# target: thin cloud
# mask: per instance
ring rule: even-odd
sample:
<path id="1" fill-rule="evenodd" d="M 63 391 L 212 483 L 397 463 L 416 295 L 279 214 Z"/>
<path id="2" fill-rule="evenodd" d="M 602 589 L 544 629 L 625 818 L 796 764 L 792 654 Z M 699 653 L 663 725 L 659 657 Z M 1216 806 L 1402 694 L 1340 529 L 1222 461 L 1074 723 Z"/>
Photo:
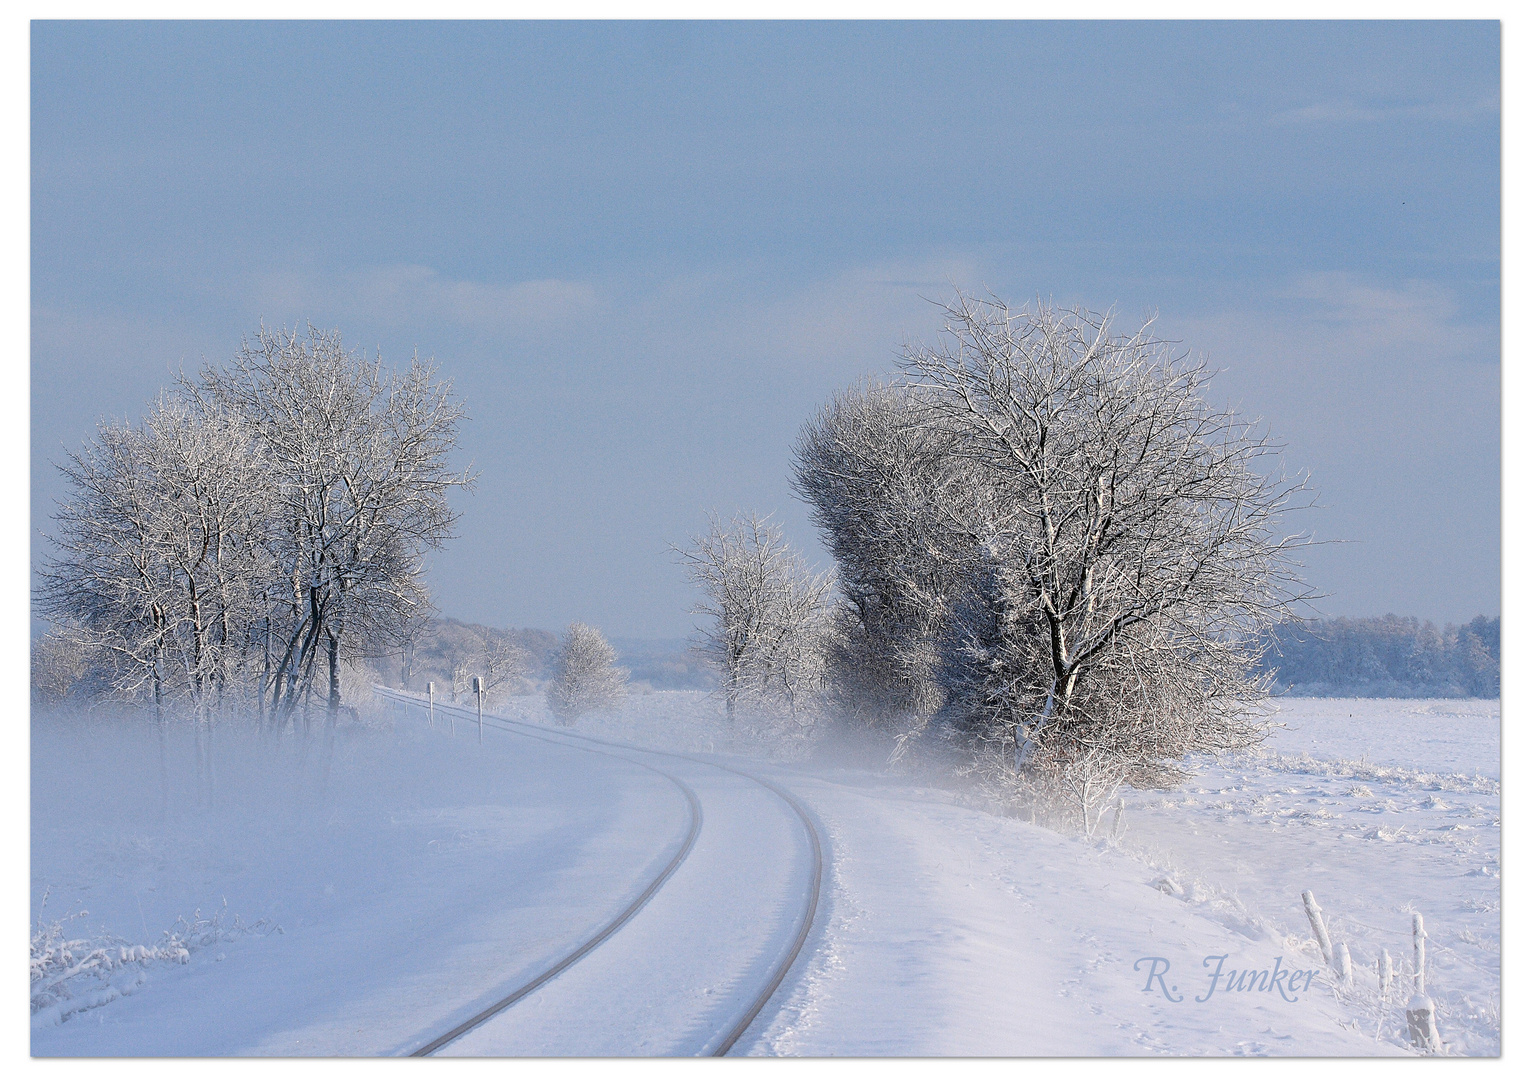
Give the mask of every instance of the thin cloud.
<path id="1" fill-rule="evenodd" d="M 1383 286 L 1361 276 L 1344 272 L 1324 272 L 1303 275 L 1282 292 L 1283 299 L 1304 304 L 1305 316 L 1338 333 L 1345 347 L 1367 351 L 1401 349 L 1434 359 L 1498 359 L 1489 348 L 1493 336 L 1490 327 L 1458 321 L 1458 303 L 1452 291 L 1431 281 L 1410 280 L 1397 287 Z"/>
<path id="2" fill-rule="evenodd" d="M 584 320 L 601 312 L 605 306 L 599 290 L 589 281 L 545 279 L 498 283 L 451 278 L 430 267 L 412 264 L 395 264 L 363 268 L 323 277 L 295 274 L 270 275 L 258 283 L 263 308 L 290 318 L 327 313 L 369 326 L 401 329 L 427 325 L 447 325 L 477 337 L 521 339 L 542 337 L 573 320 Z"/>

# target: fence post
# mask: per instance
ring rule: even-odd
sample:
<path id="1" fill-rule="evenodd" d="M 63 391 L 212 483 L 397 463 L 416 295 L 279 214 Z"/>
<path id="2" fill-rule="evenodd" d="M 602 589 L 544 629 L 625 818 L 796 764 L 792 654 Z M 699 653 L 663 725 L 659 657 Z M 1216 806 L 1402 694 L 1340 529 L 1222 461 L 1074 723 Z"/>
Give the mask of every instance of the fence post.
<path id="1" fill-rule="evenodd" d="M 1334 965 L 1336 974 L 1341 986 L 1346 989 L 1351 989 L 1353 982 L 1353 977 L 1349 950 L 1345 942 L 1335 945 Z"/>
<path id="2" fill-rule="evenodd" d="M 429 728 L 433 730 L 434 710 L 434 695 L 435 685 L 433 681 L 427 681 L 428 708 L 428 718 Z"/>
<path id="3" fill-rule="evenodd" d="M 481 746 L 483 738 L 483 690 L 482 681 L 479 676 L 472 676 L 472 687 L 476 696 L 479 742 Z"/>
<path id="4" fill-rule="evenodd" d="M 1413 913 L 1414 985 L 1414 994 L 1421 996 L 1425 996 L 1425 941 L 1428 935 L 1425 933 L 1423 916 L 1419 913 Z"/>
<path id="5" fill-rule="evenodd" d="M 1302 895 L 1305 910 L 1323 956 L 1328 966 L 1333 963 L 1334 958 L 1330 940 L 1323 920 L 1321 916 L 1321 910 L 1315 900 L 1312 891 L 1305 890 Z"/>
<path id="6" fill-rule="evenodd" d="M 1380 1004 L 1378 1021 L 1375 1032 L 1375 1042 L 1379 1041 L 1382 1030 L 1389 994 L 1393 980 L 1393 961 L 1387 949 L 1382 949 L 1380 957 L 1377 963 L 1377 968 L 1380 996 Z"/>
<path id="7" fill-rule="evenodd" d="M 1412 1043 L 1424 1053 L 1440 1053 L 1443 1048 L 1436 1022 L 1434 1002 L 1425 994 L 1425 943 L 1426 935 L 1422 914 L 1413 913 L 1414 978 L 1414 994 L 1406 1006 L 1406 1017 Z"/>

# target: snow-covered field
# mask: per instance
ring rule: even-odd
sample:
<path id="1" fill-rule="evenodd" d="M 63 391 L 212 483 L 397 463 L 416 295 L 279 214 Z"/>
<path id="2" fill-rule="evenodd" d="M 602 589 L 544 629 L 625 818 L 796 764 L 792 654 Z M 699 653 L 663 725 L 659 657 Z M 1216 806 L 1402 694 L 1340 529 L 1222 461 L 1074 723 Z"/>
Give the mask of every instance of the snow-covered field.
<path id="1" fill-rule="evenodd" d="M 607 753 L 490 730 L 481 749 L 471 724 L 428 731 L 418 710 L 347 728 L 333 754 L 220 729 L 209 790 L 187 731 L 174 732 L 161 781 L 157 741 L 142 723 L 33 720 L 32 875 L 34 951 L 74 939 L 73 964 L 99 946 L 94 965 L 69 976 L 67 961 L 34 985 L 33 1055 L 383 1054 L 408 1052 L 538 971 L 628 903 L 683 842 L 687 803 L 656 767 L 692 786 L 704 807 L 704 827 L 688 860 L 629 924 L 572 968 L 450 1049 L 462 1053 L 682 1054 L 696 1052 L 753 991 L 787 936 L 804 877 L 801 833 L 760 788 L 700 761 L 629 751 Z M 731 737 L 712 702 L 693 692 L 633 696 L 618 715 L 581 722 L 579 730 L 737 763 L 793 790 L 818 822 L 828 850 L 822 904 L 804 954 L 733 1052 L 760 1054 L 1405 1054 L 1399 1001 L 1380 1008 L 1371 964 L 1381 947 L 1408 973 L 1410 909 L 1424 912 L 1430 934 L 1429 985 L 1451 1053 L 1500 1052 L 1499 706 L 1497 702 L 1287 701 L 1275 736 L 1257 752 L 1210 764 L 1178 792 L 1127 793 L 1123 844 L 1090 844 L 986 811 L 973 792 L 898 778 L 842 745 L 802 760 L 796 748 Z M 1312 889 L 1360 970 L 1351 992 L 1332 988 L 1299 907 L 1301 890 Z M 1314 971 L 1308 990 L 1207 993 L 1206 956 L 1237 969 Z M 544 702 L 523 697 L 500 712 L 544 724 Z"/>
<path id="2" fill-rule="evenodd" d="M 636 891 L 682 829 L 686 807 L 661 776 L 603 757 L 526 745 L 425 738 L 418 731 L 352 730 L 338 748 L 325 786 L 319 746 L 300 762 L 292 745 L 275 751 L 254 737 L 222 736 L 213 798 L 198 798 L 190 742 L 184 731 L 171 747 L 169 813 L 163 815 L 155 744 L 113 724 L 53 731 L 39 722 L 33 734 L 33 926 L 83 908 L 90 913 L 65 923 L 65 935 L 154 945 L 181 918 L 223 910 L 272 930 L 209 943 L 181 965 L 161 961 L 109 973 L 123 999 L 56 1023 L 90 984 L 63 988 L 70 996 L 33 1014 L 33 1054 L 68 1054 L 387 1053 L 415 1031 L 439 1027 L 519 973 L 541 964 L 589 921 Z"/>
<path id="3" fill-rule="evenodd" d="M 1384 1027 L 1393 1041 L 1401 1035 L 1393 1006 L 1379 1009 L 1376 972 L 1380 949 L 1390 951 L 1398 972 L 1411 972 L 1411 911 L 1423 914 L 1427 932 L 1428 993 L 1437 1004 L 1439 1025 L 1453 1052 L 1488 1056 L 1500 1053 L 1501 921 L 1500 702 L 1469 700 L 1291 699 L 1280 704 L 1277 728 L 1263 748 L 1201 765 L 1197 776 L 1177 791 L 1127 797 L 1125 851 L 1161 868 L 1183 890 L 1185 902 L 1233 925 L 1256 925 L 1268 936 L 1311 936 L 1298 897 L 1303 889 L 1314 891 L 1336 941 L 1347 941 L 1354 964 L 1356 986 L 1346 998 L 1352 1014 L 1370 1033 Z"/>

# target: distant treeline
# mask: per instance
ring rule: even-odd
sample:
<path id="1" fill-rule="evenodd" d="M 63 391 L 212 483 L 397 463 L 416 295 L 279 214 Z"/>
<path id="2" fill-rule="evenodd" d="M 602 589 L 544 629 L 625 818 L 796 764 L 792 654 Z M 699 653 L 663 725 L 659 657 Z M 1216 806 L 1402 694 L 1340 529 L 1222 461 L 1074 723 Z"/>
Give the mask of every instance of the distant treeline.
<path id="1" fill-rule="evenodd" d="M 1274 673 L 1276 690 L 1301 696 L 1406 697 L 1498 697 L 1500 692 L 1500 618 L 1479 616 L 1462 627 L 1391 615 L 1373 618 L 1319 620 L 1276 630 L 1263 668 Z M 410 687 L 432 678 L 443 693 L 466 694 L 471 673 L 488 672 L 491 696 L 533 692 L 543 688 L 557 644 L 555 634 L 539 629 L 504 630 L 439 618 L 416 642 L 413 664 L 404 676 Z M 611 640 L 633 686 L 657 689 L 715 689 L 717 674 L 681 639 L 616 638 Z"/>
<path id="2" fill-rule="evenodd" d="M 508 695 L 533 692 L 549 677 L 551 659 L 558 645 L 554 635 L 539 629 L 502 629 L 445 618 L 422 623 L 417 634 L 404 646 L 401 655 L 388 658 L 378 664 L 386 681 L 420 693 L 432 681 L 442 699 L 459 700 L 470 693 L 472 676 L 482 677 L 490 702 Z"/>
<path id="3" fill-rule="evenodd" d="M 540 692 L 551 677 L 558 640 L 555 634 L 541 629 L 501 629 L 442 617 L 427 624 L 403 653 L 382 663 L 384 677 L 421 692 L 427 681 L 436 682 L 437 692 L 459 700 L 469 693 L 472 675 L 484 676 L 490 700 L 512 695 Z M 639 693 L 644 685 L 656 690 L 683 689 L 712 689 L 716 684 L 716 674 L 680 639 L 647 640 L 616 637 L 611 642 L 617 653 L 617 663 L 628 671 L 631 684 Z"/>
<path id="4" fill-rule="evenodd" d="M 1274 672 L 1278 690 L 1302 696 L 1405 697 L 1498 697 L 1500 692 L 1500 618 L 1477 617 L 1463 626 L 1446 625 L 1439 629 L 1432 622 L 1392 615 L 1375 618 L 1340 618 L 1284 627 L 1273 633 L 1273 646 L 1264 661 L 1264 669 Z"/>
<path id="5" fill-rule="evenodd" d="M 713 690 L 719 685 L 715 669 L 695 652 L 690 642 L 684 639 L 642 639 L 614 637 L 609 640 L 617 652 L 618 663 L 629 670 L 632 684 L 638 686 L 644 683 L 656 690 Z"/>

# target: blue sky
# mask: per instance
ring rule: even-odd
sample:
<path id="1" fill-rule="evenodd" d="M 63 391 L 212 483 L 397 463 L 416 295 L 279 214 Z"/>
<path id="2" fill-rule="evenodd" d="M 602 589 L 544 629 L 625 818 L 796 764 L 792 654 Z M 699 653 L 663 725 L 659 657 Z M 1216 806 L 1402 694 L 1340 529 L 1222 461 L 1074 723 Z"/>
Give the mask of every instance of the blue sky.
<path id="1" fill-rule="evenodd" d="M 1223 368 L 1213 393 L 1269 421 L 1293 469 L 1309 469 L 1325 507 L 1295 523 L 1340 543 L 1311 550 L 1307 570 L 1329 614 L 1401 613 L 1454 622 L 1500 609 L 1500 37 L 1497 23 L 32 24 L 32 519 L 38 533 L 61 489 L 50 464 L 105 417 L 135 417 L 177 367 L 226 357 L 255 326 L 314 322 L 395 359 L 433 353 L 470 407 L 461 447 L 483 471 L 478 493 L 462 498 L 461 538 L 432 558 L 431 583 L 443 613 L 496 624 L 556 628 L 578 618 L 622 636 L 681 636 L 692 597 L 665 546 L 703 528 L 707 509 L 775 511 L 793 539 L 825 563 L 802 506 L 788 492 L 789 446 L 804 419 L 835 388 L 893 368 L 899 343 L 935 332 L 933 299 L 962 288 L 1115 308 L 1124 322 L 1157 311 L 1158 329 Z"/>

